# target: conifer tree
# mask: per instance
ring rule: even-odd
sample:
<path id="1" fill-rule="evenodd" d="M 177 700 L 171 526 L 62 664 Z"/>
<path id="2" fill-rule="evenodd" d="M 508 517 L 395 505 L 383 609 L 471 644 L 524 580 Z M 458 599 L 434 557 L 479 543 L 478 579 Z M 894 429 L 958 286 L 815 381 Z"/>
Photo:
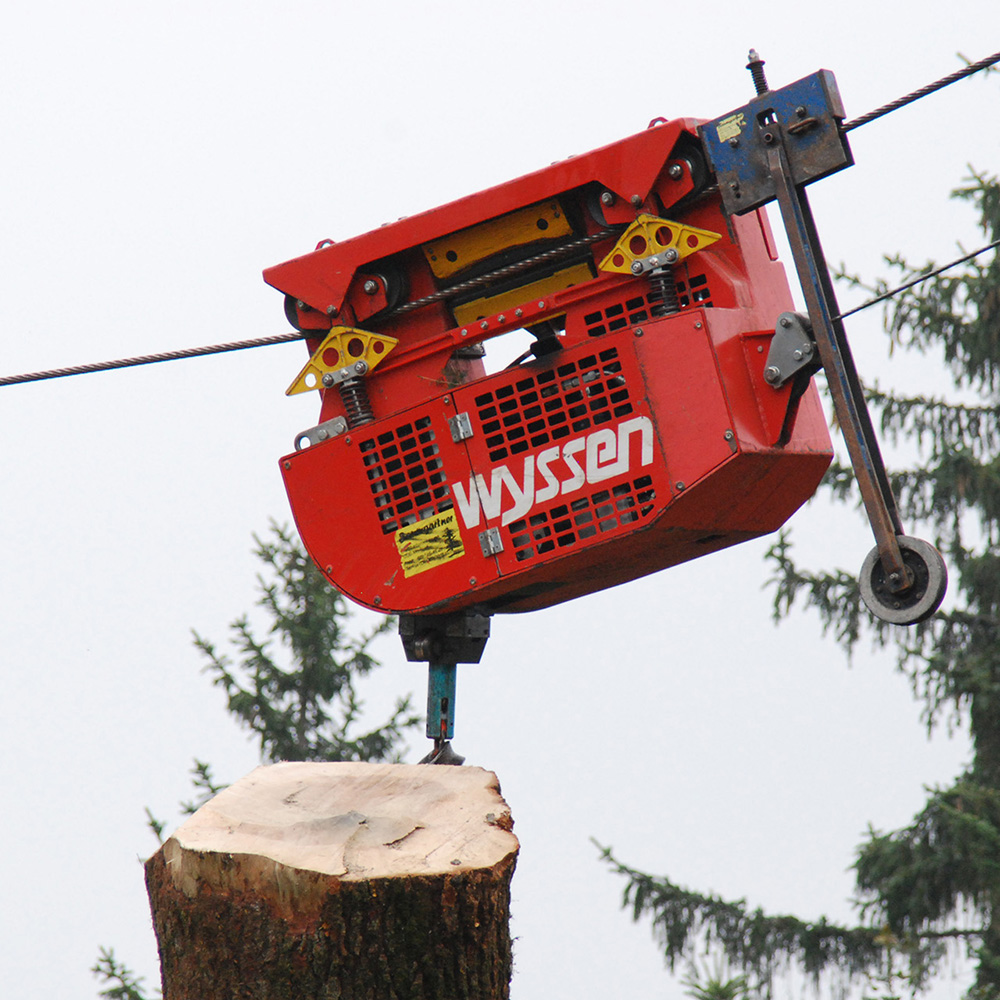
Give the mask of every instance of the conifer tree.
<path id="1" fill-rule="evenodd" d="M 855 576 L 846 572 L 810 572 L 796 565 L 789 536 L 782 533 L 770 551 L 777 619 L 800 607 L 817 611 L 823 626 L 849 652 L 864 634 L 897 651 L 899 668 L 910 677 L 932 727 L 945 718 L 966 728 L 972 743 L 972 762 L 950 787 L 930 790 L 924 807 L 908 826 L 888 833 L 871 830 L 855 862 L 859 921 L 853 928 L 766 914 L 749 906 L 689 890 L 623 865 L 606 850 L 603 857 L 626 879 L 625 902 L 637 920 L 649 916 L 669 964 L 689 957 L 705 942 L 752 978 L 766 996 L 776 971 L 793 964 L 816 979 L 830 972 L 838 985 L 861 980 L 883 988 L 905 979 L 911 990 L 927 986 L 949 943 L 965 947 L 975 960 L 975 978 L 966 995 L 970 1000 L 1000 996 L 1000 256 L 994 249 L 890 299 L 884 325 L 895 349 L 917 352 L 947 371 L 952 385 L 945 396 L 903 395 L 874 388 L 867 394 L 884 441 L 916 443 L 919 461 L 890 475 L 904 523 L 927 528 L 949 564 L 950 596 L 945 609 L 913 629 L 877 623 L 863 606 Z M 973 204 L 989 243 L 1000 239 L 1000 179 L 975 173 L 953 196 Z M 869 286 L 854 276 L 845 280 L 878 294 L 936 269 L 934 264 L 918 269 L 895 255 L 885 259 L 894 280 Z M 840 501 L 856 503 L 851 469 L 834 466 L 825 483 Z"/>
<path id="2" fill-rule="evenodd" d="M 272 523 L 269 539 L 254 536 L 255 552 L 265 569 L 258 579 L 260 602 L 270 622 L 267 637 L 258 637 L 247 614 L 236 619 L 229 628 L 236 661 L 195 631 L 194 642 L 206 659 L 205 669 L 228 694 L 228 712 L 258 739 L 262 761 L 399 761 L 407 732 L 423 720 L 412 710 L 409 697 L 399 698 L 389 718 L 381 725 L 356 734 L 363 708 L 355 683 L 379 665 L 369 650 L 372 641 L 391 627 L 391 619 L 385 618 L 370 631 L 358 635 L 353 631 L 346 599 L 329 585 L 289 529 Z M 103 948 L 92 970 L 103 987 L 98 996 L 112 1000 L 150 1000 L 140 978 L 115 956 L 113 949 Z M 196 759 L 191 770 L 195 800 L 181 804 L 182 812 L 191 813 L 224 786 L 217 784 L 209 764 Z M 146 809 L 148 827 L 161 842 L 166 825 Z"/>

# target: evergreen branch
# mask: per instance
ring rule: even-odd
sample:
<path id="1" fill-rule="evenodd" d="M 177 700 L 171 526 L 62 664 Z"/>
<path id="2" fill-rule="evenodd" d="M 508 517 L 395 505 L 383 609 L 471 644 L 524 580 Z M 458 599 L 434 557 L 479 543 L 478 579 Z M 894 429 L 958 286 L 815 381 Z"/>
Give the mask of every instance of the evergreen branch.
<path id="1" fill-rule="evenodd" d="M 108 1000 L 151 1000 L 142 989 L 142 977 L 138 977 L 125 965 L 117 960 L 112 949 L 102 947 L 97 961 L 90 971 L 107 987 L 100 992 L 99 996 Z"/>
<path id="2" fill-rule="evenodd" d="M 885 954 L 879 929 L 870 927 L 845 928 L 829 923 L 824 917 L 811 923 L 792 916 L 769 916 L 759 909 L 751 910 L 743 899 L 731 901 L 681 888 L 666 878 L 655 878 L 626 866 L 615 858 L 611 849 L 594 842 L 609 866 L 626 880 L 622 906 L 631 909 L 634 921 L 650 916 L 655 937 L 663 949 L 668 966 L 673 969 L 678 960 L 694 957 L 700 945 L 717 947 L 729 962 L 754 978 L 765 995 L 770 996 L 774 974 L 797 965 L 817 984 L 824 973 L 839 973 L 848 982 L 879 968 Z"/>

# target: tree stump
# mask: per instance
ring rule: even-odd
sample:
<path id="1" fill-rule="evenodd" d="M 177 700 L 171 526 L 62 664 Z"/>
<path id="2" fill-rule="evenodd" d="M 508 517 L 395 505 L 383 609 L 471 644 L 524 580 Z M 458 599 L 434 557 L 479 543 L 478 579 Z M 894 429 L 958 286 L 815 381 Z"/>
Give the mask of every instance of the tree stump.
<path id="1" fill-rule="evenodd" d="M 473 767 L 347 763 L 284 763 L 260 768 L 213 798 L 190 817 L 146 864 L 146 877 L 161 962 L 163 1000 L 397 1000 L 490 1000 L 508 997 L 512 963 L 509 929 L 509 886 L 519 846 L 495 774 Z"/>

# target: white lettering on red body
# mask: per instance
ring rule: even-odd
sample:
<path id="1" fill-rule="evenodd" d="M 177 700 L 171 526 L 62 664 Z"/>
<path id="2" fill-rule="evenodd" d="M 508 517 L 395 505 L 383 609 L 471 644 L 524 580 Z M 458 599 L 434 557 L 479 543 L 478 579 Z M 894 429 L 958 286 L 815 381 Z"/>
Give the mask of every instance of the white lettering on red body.
<path id="1" fill-rule="evenodd" d="M 606 427 L 526 457 L 519 481 L 504 464 L 491 469 L 489 475 L 477 474 L 470 478 L 467 487 L 461 483 L 452 483 L 456 505 L 467 529 L 476 527 L 484 515 L 487 522 L 499 518 L 502 526 L 525 517 L 535 505 L 578 491 L 585 485 L 601 482 L 629 473 L 632 462 L 631 437 L 639 435 L 639 466 L 643 467 L 653 462 L 653 430 L 651 420 L 643 415 L 619 423 L 616 429 Z M 552 468 L 560 458 L 569 474 L 561 476 Z"/>

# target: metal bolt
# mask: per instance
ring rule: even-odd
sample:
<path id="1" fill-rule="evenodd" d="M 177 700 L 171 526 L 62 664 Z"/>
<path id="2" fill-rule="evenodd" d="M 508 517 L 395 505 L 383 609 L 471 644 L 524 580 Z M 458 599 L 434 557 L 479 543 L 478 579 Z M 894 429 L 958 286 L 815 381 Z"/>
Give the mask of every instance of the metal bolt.
<path id="1" fill-rule="evenodd" d="M 734 434 L 731 429 L 727 429 L 724 433 L 725 440 L 730 441 L 734 439 Z"/>
<path id="2" fill-rule="evenodd" d="M 787 328 L 791 326 L 791 320 L 786 316 L 782 316 L 779 321 L 781 326 Z"/>
<path id="3" fill-rule="evenodd" d="M 328 372 L 323 375 L 321 380 L 324 387 L 329 388 L 335 384 L 335 380 L 333 374 Z"/>
<path id="4" fill-rule="evenodd" d="M 807 109 L 803 106 L 798 106 L 795 110 L 796 115 L 800 118 L 806 117 L 807 113 Z"/>
<path id="5" fill-rule="evenodd" d="M 663 257 L 666 263 L 671 264 L 676 263 L 679 258 L 679 253 L 676 248 L 669 248 L 663 253 Z"/>
<path id="6" fill-rule="evenodd" d="M 797 349 L 793 351 L 793 359 L 797 361 L 802 360 L 803 354 L 801 350 Z"/>
<path id="7" fill-rule="evenodd" d="M 703 325 L 701 321 L 695 323 L 695 329 L 702 329 Z"/>
<path id="8" fill-rule="evenodd" d="M 462 329 L 461 332 L 461 336 L 465 338 L 468 334 L 468 330 L 466 329 Z"/>
<path id="9" fill-rule="evenodd" d="M 538 302 L 538 308 L 540 309 L 544 309 L 545 307 L 545 301 L 543 300 Z"/>
<path id="10" fill-rule="evenodd" d="M 345 442 L 348 446 L 352 443 L 352 439 L 349 435 L 345 438 Z"/>
<path id="11" fill-rule="evenodd" d="M 654 256 L 650 257 L 648 261 L 649 265 L 653 267 L 657 267 L 660 265 L 660 261 L 658 257 L 654 255 Z"/>
<path id="12" fill-rule="evenodd" d="M 289 470 L 291 467 L 291 462 L 286 460 L 283 464 L 284 469 Z"/>
<path id="13" fill-rule="evenodd" d="M 357 374 L 361 375 L 365 374 L 368 370 L 368 365 L 363 361 L 357 361 L 354 366 L 354 370 Z"/>
<path id="14" fill-rule="evenodd" d="M 333 569 L 332 565 L 327 565 L 325 568 L 325 572 L 328 574 L 332 574 Z"/>
<path id="15" fill-rule="evenodd" d="M 487 330 L 489 326 L 488 321 L 484 320 L 480 323 L 480 328 L 483 330 Z"/>
<path id="16" fill-rule="evenodd" d="M 684 482 L 679 481 L 675 483 L 675 488 L 679 491 L 683 491 L 686 487 Z"/>
<path id="17" fill-rule="evenodd" d="M 326 429 L 320 428 L 317 435 L 320 440 L 325 440 L 329 437 L 329 433 Z"/>
<path id="18" fill-rule="evenodd" d="M 451 400 L 449 395 L 445 395 L 443 398 L 443 402 L 446 404 L 450 403 Z"/>
<path id="19" fill-rule="evenodd" d="M 630 199 L 630 203 L 635 207 L 641 206 L 643 200 L 641 196 L 635 193 Z"/>
<path id="20" fill-rule="evenodd" d="M 640 327 L 636 327 L 633 332 L 635 337 L 640 337 L 644 335 L 644 330 Z"/>
<path id="21" fill-rule="evenodd" d="M 681 179 L 684 173 L 683 168 L 680 164 L 675 164 L 671 165 L 668 171 L 669 176 L 671 179 L 676 181 Z"/>
<path id="22" fill-rule="evenodd" d="M 498 317 L 498 321 L 499 323 L 503 323 L 507 320 L 504 314 L 500 314 Z"/>
<path id="23" fill-rule="evenodd" d="M 631 269 L 632 273 L 636 274 L 640 274 L 643 269 L 643 265 L 641 261 L 637 260 L 631 264 Z"/>
<path id="24" fill-rule="evenodd" d="M 766 382 L 770 384 L 778 381 L 781 375 L 780 369 L 773 365 L 765 368 L 763 375 Z"/>
<path id="25" fill-rule="evenodd" d="M 899 582 L 900 578 L 900 574 L 897 572 L 893 572 L 889 574 L 889 580 L 894 584 Z"/>
<path id="26" fill-rule="evenodd" d="M 373 279 L 369 279 L 364 282 L 363 287 L 364 292 L 369 295 L 374 295 L 379 289 L 379 283 Z"/>
<path id="27" fill-rule="evenodd" d="M 334 305 L 329 305 L 326 310 L 327 315 L 334 317 L 338 315 L 339 309 Z"/>
<path id="28" fill-rule="evenodd" d="M 475 586 L 477 583 L 477 578 L 475 577 L 470 577 L 470 578 L 469 582 L 471 586 Z"/>
<path id="29" fill-rule="evenodd" d="M 520 307 L 515 310 L 515 316 L 519 318 L 523 315 L 523 311 Z"/>
<path id="30" fill-rule="evenodd" d="M 757 347 L 757 353 L 761 354 L 762 352 L 763 354 L 763 346 L 759 345 Z"/>
<path id="31" fill-rule="evenodd" d="M 740 145 L 738 137 L 733 137 L 728 140 L 728 145 L 732 148 L 736 148 Z"/>
<path id="32" fill-rule="evenodd" d="M 775 140 L 774 134 L 770 132 L 765 132 L 763 135 L 763 139 L 766 144 L 772 144 Z"/>
<path id="33" fill-rule="evenodd" d="M 610 191 L 603 191 L 600 197 L 600 200 L 603 205 L 608 206 L 612 205 L 615 200 L 615 195 Z"/>
<path id="34" fill-rule="evenodd" d="M 375 596 L 373 600 L 373 602 L 376 606 L 380 606 L 382 602 L 382 600 L 380 596 Z"/>
<path id="35" fill-rule="evenodd" d="M 296 301 L 296 305 L 299 310 L 303 310 L 306 308 L 306 304 L 303 300 L 299 299 Z"/>

